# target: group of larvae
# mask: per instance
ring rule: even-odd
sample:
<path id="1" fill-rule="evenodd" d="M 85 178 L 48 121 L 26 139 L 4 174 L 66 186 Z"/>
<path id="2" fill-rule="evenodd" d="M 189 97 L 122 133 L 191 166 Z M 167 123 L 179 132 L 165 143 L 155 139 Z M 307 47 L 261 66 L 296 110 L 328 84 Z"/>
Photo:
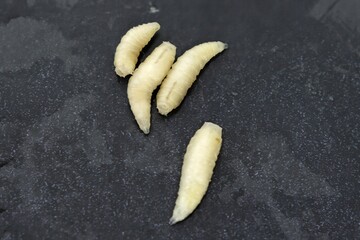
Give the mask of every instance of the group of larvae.
<path id="1" fill-rule="evenodd" d="M 127 93 L 131 110 L 140 129 L 147 135 L 150 131 L 151 107 L 151 98 L 154 90 L 161 85 L 156 97 L 156 102 L 159 113 L 165 116 L 180 105 L 188 90 L 196 80 L 197 76 L 207 63 L 215 56 L 227 48 L 227 44 L 218 41 L 202 43 L 188 50 L 174 62 L 176 54 L 176 47 L 169 42 L 164 42 L 154 49 L 150 55 L 135 69 L 140 52 L 144 48 L 159 29 L 160 25 L 156 21 L 132 27 L 123 37 L 117 47 L 114 60 L 115 72 L 121 77 L 131 76 L 128 83 Z M 206 192 L 211 179 L 217 158 L 219 154 L 222 142 L 222 127 L 210 122 L 205 122 L 201 128 L 192 137 L 187 147 L 183 162 L 178 194 L 172 216 L 169 223 L 174 224 L 183 220 L 191 214 L 199 204 Z"/>

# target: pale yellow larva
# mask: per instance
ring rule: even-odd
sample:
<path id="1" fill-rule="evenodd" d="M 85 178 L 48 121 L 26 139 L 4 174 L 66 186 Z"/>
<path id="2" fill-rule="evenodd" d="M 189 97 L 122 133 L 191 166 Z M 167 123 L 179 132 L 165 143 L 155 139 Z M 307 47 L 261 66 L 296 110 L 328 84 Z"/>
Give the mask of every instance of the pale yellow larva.
<path id="1" fill-rule="evenodd" d="M 163 82 L 157 95 L 157 108 L 160 114 L 166 115 L 174 109 L 178 107 L 181 103 L 185 96 L 188 90 L 192 85 L 196 79 L 197 76 L 206 64 L 213 57 L 227 48 L 227 44 L 218 41 L 216 42 L 209 42 L 200 44 L 188 50 L 181 56 L 178 59 L 174 64 Z"/>
<path id="2" fill-rule="evenodd" d="M 192 213 L 199 204 L 206 192 L 211 179 L 218 155 L 220 151 L 222 142 L 222 127 L 210 122 L 205 122 L 201 128 L 197 131 L 188 144 L 183 163 L 179 188 L 178 195 L 173 213 L 169 223 L 174 224 L 185 219 L 189 215 Z"/>
<path id="3" fill-rule="evenodd" d="M 152 93 L 161 83 L 170 69 L 175 59 L 176 51 L 176 47 L 172 44 L 168 42 L 164 42 L 155 49 L 135 71 L 133 75 L 129 80 L 127 92 L 131 109 L 140 128 L 145 134 L 148 134 L 150 130 L 151 106 L 151 99 Z"/>
<path id="4" fill-rule="evenodd" d="M 156 22 L 148 23 L 136 26 L 130 29 L 122 38 L 116 49 L 114 60 L 115 71 L 120 77 L 124 77 L 128 75 L 133 73 L 140 53 L 144 46 L 146 46 L 156 32 L 160 29 L 160 25 Z"/>

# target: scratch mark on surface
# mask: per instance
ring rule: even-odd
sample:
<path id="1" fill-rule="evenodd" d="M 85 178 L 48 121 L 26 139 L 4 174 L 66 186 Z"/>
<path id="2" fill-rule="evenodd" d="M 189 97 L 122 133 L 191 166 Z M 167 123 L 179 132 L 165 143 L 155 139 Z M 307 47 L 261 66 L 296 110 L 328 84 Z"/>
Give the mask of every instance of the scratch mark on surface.
<path id="1" fill-rule="evenodd" d="M 335 0 L 327 9 L 322 15 L 320 18 L 320 20 L 324 20 L 322 19 L 329 14 L 333 9 L 341 0 Z"/>

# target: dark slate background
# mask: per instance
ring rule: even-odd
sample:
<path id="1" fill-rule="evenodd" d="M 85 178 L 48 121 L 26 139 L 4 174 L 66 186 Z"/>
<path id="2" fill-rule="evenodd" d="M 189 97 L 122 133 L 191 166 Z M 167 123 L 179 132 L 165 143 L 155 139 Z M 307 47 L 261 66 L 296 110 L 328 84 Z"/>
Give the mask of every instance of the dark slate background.
<path id="1" fill-rule="evenodd" d="M 224 1 L 188 0 L 184 1 L 48 0 L 0 0 L 0 236 L 2 240 L 23 239 L 360 239 L 360 179 L 360 1 L 356 0 L 240 0 Z M 127 79 L 120 79 L 114 74 L 113 59 L 115 48 L 121 37 L 130 27 L 149 21 L 158 21 L 162 28 L 141 56 L 141 60 L 163 41 L 168 40 L 176 45 L 178 56 L 193 45 L 209 40 L 220 40 L 229 43 L 229 49 L 215 59 L 204 69 L 179 109 L 167 118 L 161 117 L 153 104 L 151 134 L 145 137 L 139 130 L 130 111 L 126 95 Z M 224 127 L 224 143 L 208 193 L 194 214 L 185 221 L 175 226 L 167 225 L 175 202 L 183 155 L 189 139 L 204 121 L 212 121 Z"/>

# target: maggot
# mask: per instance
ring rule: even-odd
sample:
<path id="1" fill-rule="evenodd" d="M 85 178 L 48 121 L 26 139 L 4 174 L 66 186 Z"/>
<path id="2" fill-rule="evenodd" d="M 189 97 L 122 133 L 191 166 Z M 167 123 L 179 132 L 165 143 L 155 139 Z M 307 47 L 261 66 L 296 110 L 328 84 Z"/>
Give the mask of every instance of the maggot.
<path id="1" fill-rule="evenodd" d="M 178 59 L 174 64 L 163 82 L 157 95 L 157 108 L 160 114 L 166 115 L 174 109 L 178 107 L 181 103 L 185 96 L 188 90 L 192 85 L 195 81 L 197 76 L 204 67 L 209 60 L 227 48 L 227 44 L 218 41 L 216 42 L 208 42 L 200 44 L 188 50 L 181 56 Z"/>
<path id="2" fill-rule="evenodd" d="M 206 192 L 211 179 L 218 155 L 220 151 L 222 142 L 222 127 L 210 122 L 205 122 L 201 128 L 197 131 L 188 144 L 183 163 L 179 188 L 178 195 L 173 213 L 169 223 L 174 224 L 183 220 L 192 213 L 199 204 Z"/>
<path id="3" fill-rule="evenodd" d="M 134 27 L 129 30 L 122 38 L 116 49 L 114 60 L 115 71 L 120 77 L 124 77 L 130 74 L 132 74 L 135 68 L 139 55 L 141 51 L 148 43 L 154 35 L 160 28 L 160 25 L 156 22 L 152 22 L 150 23 L 142 24 Z"/>
<path id="4" fill-rule="evenodd" d="M 163 42 L 161 45 L 154 49 L 152 53 L 145 59 L 135 71 L 129 81 L 127 91 L 130 107 L 141 130 L 146 134 L 148 134 L 150 130 L 151 106 L 151 99 L 152 93 L 161 83 L 170 69 L 175 59 L 176 51 L 176 47 L 169 42 Z"/>

